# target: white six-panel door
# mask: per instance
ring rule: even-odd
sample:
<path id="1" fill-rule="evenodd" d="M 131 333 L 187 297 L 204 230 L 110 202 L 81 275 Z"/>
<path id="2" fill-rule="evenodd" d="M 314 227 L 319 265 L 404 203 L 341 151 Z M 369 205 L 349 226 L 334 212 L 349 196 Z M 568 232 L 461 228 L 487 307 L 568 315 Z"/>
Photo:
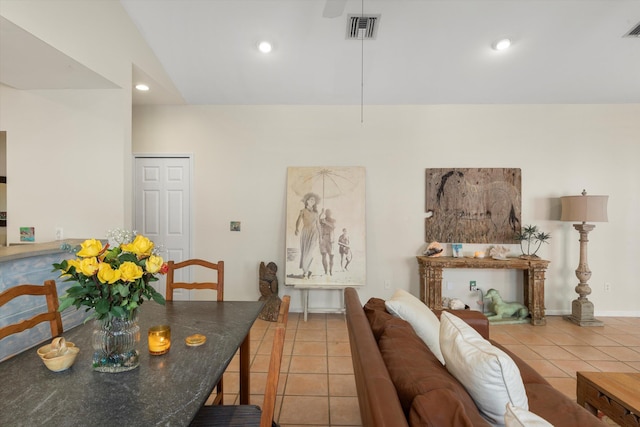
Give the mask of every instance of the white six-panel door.
<path id="1" fill-rule="evenodd" d="M 161 254 L 164 259 L 178 262 L 190 258 L 191 238 L 190 222 L 191 214 L 191 159 L 187 157 L 145 157 L 141 156 L 135 158 L 134 168 L 135 172 L 134 191 L 134 229 L 150 239 L 163 250 Z M 189 272 L 177 270 L 175 281 L 190 281 Z M 189 291 L 178 289 L 174 295 L 174 299 L 189 299 Z M 165 294 L 165 282 L 163 277 L 160 281 L 153 283 L 159 293 Z"/>

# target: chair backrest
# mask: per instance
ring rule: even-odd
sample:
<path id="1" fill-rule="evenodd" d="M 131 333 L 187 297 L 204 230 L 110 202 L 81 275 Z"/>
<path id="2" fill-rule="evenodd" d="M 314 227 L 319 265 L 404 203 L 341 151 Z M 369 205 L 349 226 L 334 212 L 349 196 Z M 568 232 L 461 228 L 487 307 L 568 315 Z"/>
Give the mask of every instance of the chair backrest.
<path id="1" fill-rule="evenodd" d="M 166 279 L 166 294 L 165 299 L 169 301 L 173 301 L 173 292 L 175 288 L 194 289 L 211 289 L 216 291 L 217 301 L 224 301 L 224 262 L 220 261 L 214 263 L 200 259 L 190 259 L 180 262 L 168 261 L 168 269 Z M 217 281 L 201 282 L 174 282 L 174 276 L 175 270 L 190 266 L 199 266 L 217 271 Z"/>
<path id="2" fill-rule="evenodd" d="M 278 385 L 282 358 L 288 314 L 290 302 L 290 295 L 283 296 L 280 308 L 278 322 L 276 326 L 267 378 L 260 422 L 260 427 L 271 427 L 275 410 L 275 404 Z"/>
<path id="3" fill-rule="evenodd" d="M 283 296 L 283 297 L 279 311 L 277 322 L 286 326 L 288 319 L 290 300 L 290 296 L 288 295 Z"/>
<path id="4" fill-rule="evenodd" d="M 12 287 L 0 293 L 0 308 L 13 299 L 23 295 L 38 296 L 46 296 L 47 307 L 47 311 L 16 323 L 0 327 L 0 340 L 10 335 L 32 328 L 40 323 L 49 321 L 51 330 L 51 336 L 54 337 L 61 335 L 63 331 L 61 315 L 58 310 L 59 304 L 55 280 L 48 280 L 44 282 L 44 286 L 38 285 L 25 284 Z"/>

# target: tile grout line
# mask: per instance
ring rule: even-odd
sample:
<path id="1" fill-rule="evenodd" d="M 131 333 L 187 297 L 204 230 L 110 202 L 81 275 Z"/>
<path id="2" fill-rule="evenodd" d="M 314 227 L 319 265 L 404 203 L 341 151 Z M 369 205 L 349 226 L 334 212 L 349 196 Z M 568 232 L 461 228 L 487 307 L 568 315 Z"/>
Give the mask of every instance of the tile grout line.
<path id="1" fill-rule="evenodd" d="M 326 354 L 327 355 L 326 360 L 326 370 L 327 392 L 327 398 L 328 418 L 327 422 L 330 427 L 332 425 L 331 420 L 331 397 L 329 375 L 329 338 L 327 317 L 325 313 L 324 318 L 325 344 Z"/>

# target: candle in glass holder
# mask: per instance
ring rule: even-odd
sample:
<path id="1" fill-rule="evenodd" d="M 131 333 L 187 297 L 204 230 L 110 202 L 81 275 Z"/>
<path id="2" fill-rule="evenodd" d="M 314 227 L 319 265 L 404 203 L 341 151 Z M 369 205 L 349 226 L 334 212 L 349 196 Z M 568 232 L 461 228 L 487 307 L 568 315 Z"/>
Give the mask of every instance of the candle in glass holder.
<path id="1" fill-rule="evenodd" d="M 151 327 L 148 332 L 148 339 L 149 351 L 151 355 L 161 355 L 166 353 L 169 351 L 171 343 L 171 330 L 169 325 L 160 325 Z"/>

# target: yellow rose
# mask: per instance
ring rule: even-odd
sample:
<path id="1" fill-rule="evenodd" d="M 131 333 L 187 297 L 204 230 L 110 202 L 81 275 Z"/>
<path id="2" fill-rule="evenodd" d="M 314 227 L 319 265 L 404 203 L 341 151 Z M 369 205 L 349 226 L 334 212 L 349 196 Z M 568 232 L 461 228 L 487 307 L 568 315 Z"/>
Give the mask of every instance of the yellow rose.
<path id="1" fill-rule="evenodd" d="M 81 250 L 77 254 L 78 256 L 86 258 L 89 257 L 96 257 L 101 251 L 102 253 L 103 247 L 101 241 L 94 239 L 89 239 L 81 244 Z"/>
<path id="2" fill-rule="evenodd" d="M 145 256 L 151 255 L 152 250 L 155 244 L 147 238 L 141 235 L 137 235 L 131 243 L 127 244 L 123 244 L 121 247 L 122 250 L 128 252 L 138 255 L 139 258 Z"/>
<path id="3" fill-rule="evenodd" d="M 143 276 L 143 271 L 141 267 L 134 263 L 129 261 L 122 263 L 119 268 L 121 279 L 127 282 L 132 282 L 139 278 Z"/>
<path id="4" fill-rule="evenodd" d="M 118 281 L 121 276 L 121 272 L 112 268 L 110 264 L 102 262 L 104 263 L 100 263 L 98 273 L 98 278 L 101 283 L 105 283 L 112 284 Z"/>
<path id="5" fill-rule="evenodd" d="M 99 267 L 99 264 L 96 257 L 92 257 L 90 258 L 85 258 L 81 260 L 77 268 L 77 270 L 79 266 L 79 272 L 87 276 L 93 276 L 97 271 Z"/>
<path id="6" fill-rule="evenodd" d="M 80 259 L 76 259 L 72 260 L 70 259 L 68 260 L 67 261 L 67 268 L 65 272 L 68 272 L 71 267 L 75 267 L 76 271 L 79 272 L 80 270 Z"/>
<path id="7" fill-rule="evenodd" d="M 159 272 L 164 262 L 162 258 L 162 257 L 151 255 L 146 261 L 146 269 L 148 273 L 154 274 Z"/>

